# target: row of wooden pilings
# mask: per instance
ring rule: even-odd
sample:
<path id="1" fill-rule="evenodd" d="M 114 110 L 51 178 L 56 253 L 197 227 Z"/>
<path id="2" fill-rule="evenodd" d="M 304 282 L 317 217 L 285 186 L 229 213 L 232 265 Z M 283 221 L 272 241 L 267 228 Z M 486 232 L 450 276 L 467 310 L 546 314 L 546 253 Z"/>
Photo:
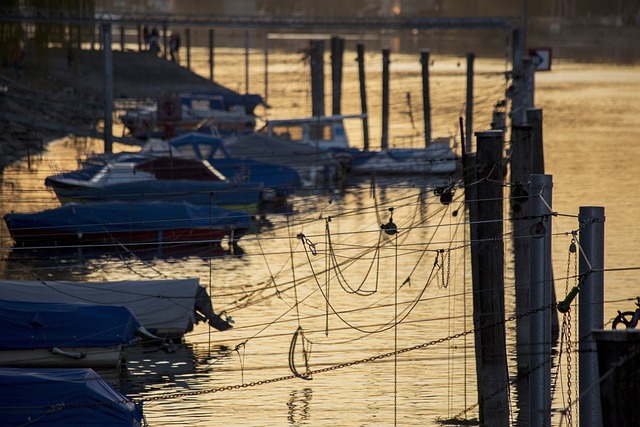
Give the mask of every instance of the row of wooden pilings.
<path id="1" fill-rule="evenodd" d="M 552 343 L 557 341 L 557 308 L 562 312 L 570 311 L 573 299 L 580 290 L 579 311 L 579 366 L 580 426 L 601 427 L 603 417 L 600 401 L 598 355 L 592 331 L 603 327 L 604 276 L 604 207 L 580 207 L 578 221 L 579 283 L 565 300 L 556 304 L 552 262 L 552 219 L 556 214 L 552 208 L 552 175 L 531 172 L 525 181 L 513 183 L 514 169 L 532 164 L 529 160 L 522 163 L 521 153 L 513 157 L 516 149 L 532 154 L 532 136 L 542 131 L 540 110 L 529 110 L 527 115 L 533 126 L 524 128 L 526 136 L 518 141 L 512 140 L 511 167 L 511 220 L 513 224 L 516 282 L 516 336 L 518 376 L 515 381 L 510 381 L 507 366 L 504 294 L 504 218 L 503 207 L 506 166 L 503 156 L 504 134 L 498 130 L 476 132 L 477 152 L 463 155 L 465 201 L 469 212 L 471 245 L 476 365 L 481 426 L 511 426 L 511 412 L 509 403 L 510 385 L 516 385 L 519 408 L 516 425 L 551 427 L 551 399 Z"/>
<path id="2" fill-rule="evenodd" d="M 310 40 L 309 52 L 311 71 L 312 116 L 325 116 L 325 88 L 324 63 L 325 44 L 323 40 Z M 341 104 L 342 68 L 344 48 L 344 39 L 333 35 L 331 39 L 332 103 L 332 115 L 341 115 Z M 391 50 L 385 47 L 382 51 L 382 92 L 381 107 L 382 112 L 380 149 L 389 149 L 389 106 L 390 92 L 389 87 Z M 423 49 L 420 53 L 420 62 L 422 66 L 422 96 L 424 128 L 424 145 L 428 146 L 431 141 L 432 134 L 431 127 L 431 108 L 429 79 L 430 49 Z M 361 43 L 357 43 L 357 57 L 362 120 L 363 128 L 363 148 L 367 151 L 370 147 L 368 124 L 368 113 L 364 57 L 365 46 Z M 475 53 L 467 53 L 467 84 L 465 121 L 467 134 L 470 134 L 473 127 L 473 69 L 475 57 Z"/>
<path id="3" fill-rule="evenodd" d="M 579 413 L 581 426 L 602 427 L 603 419 L 600 400 L 598 358 L 592 331 L 603 327 L 604 274 L 604 207 L 581 206 L 578 218 L 579 284 L 561 304 L 556 304 L 552 257 L 552 220 L 556 214 L 552 208 L 552 176 L 544 173 L 543 110 L 534 108 L 534 87 L 535 65 L 533 59 L 522 56 L 520 32 L 516 30 L 513 35 L 513 57 L 512 84 L 507 94 L 511 99 L 511 145 L 505 156 L 504 129 L 475 132 L 476 151 L 472 153 L 470 141 L 463 142 L 463 175 L 466 205 L 469 211 L 472 265 L 475 343 L 480 425 L 510 427 L 512 419 L 509 401 L 510 385 L 515 384 L 518 396 L 518 412 L 516 424 L 520 426 L 551 427 L 551 396 L 552 344 L 558 341 L 559 325 L 557 308 L 564 313 L 571 309 L 572 299 L 581 291 L 579 303 Z M 512 223 L 515 279 L 517 380 L 509 380 L 506 346 L 504 291 L 504 189 L 507 170 L 510 178 L 510 219 Z M 471 138 L 468 130 L 461 135 Z"/>

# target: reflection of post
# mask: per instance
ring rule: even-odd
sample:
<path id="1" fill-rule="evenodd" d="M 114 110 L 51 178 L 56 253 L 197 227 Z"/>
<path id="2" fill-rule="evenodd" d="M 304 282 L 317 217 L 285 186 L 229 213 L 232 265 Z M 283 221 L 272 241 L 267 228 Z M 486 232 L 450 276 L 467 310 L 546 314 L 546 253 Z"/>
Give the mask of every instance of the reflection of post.
<path id="1" fill-rule="evenodd" d="M 310 401 L 312 397 L 312 388 L 304 388 L 301 390 L 290 392 L 290 398 L 287 406 L 289 410 L 288 418 L 290 425 L 299 425 L 306 424 L 310 417 Z"/>
<path id="2" fill-rule="evenodd" d="M 103 48 L 104 66 L 104 153 L 112 153 L 112 144 L 113 140 L 112 131 L 113 85 L 113 64 L 111 23 L 103 23 L 102 28 L 104 50 Z"/>

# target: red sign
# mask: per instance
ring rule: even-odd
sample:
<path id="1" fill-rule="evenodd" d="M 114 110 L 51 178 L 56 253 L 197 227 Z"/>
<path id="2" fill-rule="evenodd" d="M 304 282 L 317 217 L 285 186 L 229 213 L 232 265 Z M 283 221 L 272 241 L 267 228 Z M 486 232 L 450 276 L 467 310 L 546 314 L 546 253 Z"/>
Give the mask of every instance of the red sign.
<path id="1" fill-rule="evenodd" d="M 182 116 L 182 106 L 181 101 L 179 97 L 174 95 L 170 95 L 164 96 L 158 98 L 157 112 L 158 120 L 167 122 L 170 121 L 177 121 L 181 120 Z"/>

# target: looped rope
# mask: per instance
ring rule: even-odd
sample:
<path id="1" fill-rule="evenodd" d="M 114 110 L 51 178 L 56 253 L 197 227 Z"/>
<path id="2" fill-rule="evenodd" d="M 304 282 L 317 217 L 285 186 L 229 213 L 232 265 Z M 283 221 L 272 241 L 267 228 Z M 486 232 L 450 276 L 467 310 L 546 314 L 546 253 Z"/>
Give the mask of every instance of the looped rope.
<path id="1" fill-rule="evenodd" d="M 317 251 L 316 244 L 306 237 L 303 233 L 299 233 L 297 236 L 298 239 L 302 241 L 303 245 L 309 246 L 308 247 L 313 256 L 317 255 Z"/>
<path id="2" fill-rule="evenodd" d="M 306 380 L 312 380 L 312 378 L 309 374 L 310 370 L 309 365 L 309 355 L 305 343 L 306 340 L 301 326 L 299 326 L 292 338 L 289 351 L 289 367 L 292 373 L 297 377 Z M 296 367 L 295 362 L 295 351 L 299 335 L 302 339 L 302 347 L 303 357 L 305 364 L 305 374 L 299 373 Z"/>

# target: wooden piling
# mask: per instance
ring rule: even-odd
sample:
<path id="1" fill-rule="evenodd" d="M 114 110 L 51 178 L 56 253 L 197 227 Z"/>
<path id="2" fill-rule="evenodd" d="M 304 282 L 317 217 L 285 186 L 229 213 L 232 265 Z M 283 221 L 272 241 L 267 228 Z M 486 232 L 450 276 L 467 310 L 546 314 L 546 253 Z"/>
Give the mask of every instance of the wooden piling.
<path id="1" fill-rule="evenodd" d="M 466 92 L 466 109 L 465 116 L 466 130 L 465 134 L 469 136 L 473 134 L 473 118 L 474 96 L 474 67 L 475 53 L 467 53 Z M 467 147 L 461 147 L 469 153 L 472 149 L 472 138 L 467 138 Z"/>
<path id="2" fill-rule="evenodd" d="M 527 112 L 527 122 L 529 123 L 531 130 L 531 173 L 538 174 L 544 174 L 545 169 L 544 160 L 543 131 L 543 114 L 542 109 L 529 109 Z"/>
<path id="3" fill-rule="evenodd" d="M 381 149 L 383 150 L 389 148 L 388 140 L 389 118 L 389 81 L 390 49 L 386 48 L 382 50 L 382 126 Z"/>
<path id="4" fill-rule="evenodd" d="M 369 138 L 368 119 L 365 75 L 364 56 L 364 45 L 361 43 L 357 43 L 357 57 L 359 78 L 359 82 L 361 105 L 361 109 L 363 117 L 362 123 L 363 125 L 363 150 L 369 150 Z"/>
<path id="5" fill-rule="evenodd" d="M 604 241 L 605 211 L 604 207 L 590 206 L 584 206 L 580 208 L 578 220 L 580 225 L 579 240 L 580 244 L 579 273 L 584 279 L 580 287 L 579 302 L 579 363 L 580 425 L 586 427 L 602 427 L 603 417 L 600 398 L 600 382 L 597 347 L 591 331 L 604 328 Z M 629 402 L 638 402 L 638 395 L 626 396 Z"/>
<path id="6" fill-rule="evenodd" d="M 529 183 L 532 172 L 530 126 L 513 126 L 511 132 L 510 185 L 510 203 L 513 228 L 513 241 L 515 288 L 516 315 L 528 312 L 530 308 L 529 300 L 530 284 L 530 238 L 528 218 L 530 214 L 531 200 L 530 202 L 531 191 Z M 529 372 L 530 336 L 529 316 L 524 316 L 516 320 L 516 354 L 518 375 L 525 379 Z M 528 396 L 528 381 L 524 380 L 517 383 L 518 395 Z M 521 407 L 519 412 L 528 423 L 528 415 L 524 415 L 525 409 Z"/>
<path id="7" fill-rule="evenodd" d="M 264 93 L 263 97 L 265 104 L 269 105 L 268 102 L 269 84 L 268 86 L 269 78 L 268 68 L 269 60 L 269 33 L 267 32 L 264 36 Z"/>
<path id="8" fill-rule="evenodd" d="M 113 135 L 112 136 L 113 116 L 113 64 L 112 41 L 112 28 L 110 23 L 103 23 L 101 27 L 102 28 L 104 49 L 103 48 L 104 66 L 104 154 L 112 153 Z"/>
<path id="9" fill-rule="evenodd" d="M 245 54 L 245 93 L 248 94 L 249 92 L 249 50 L 250 44 L 249 31 L 245 30 L 244 34 Z"/>
<path id="10" fill-rule="evenodd" d="M 478 391 L 480 410 L 480 425 L 509 427 L 508 374 L 505 341 L 504 280 L 503 209 L 502 205 L 504 176 L 502 165 L 502 151 L 504 136 L 502 131 L 491 130 L 476 133 L 477 144 L 476 172 L 477 170 L 476 201 L 471 200 L 469 208 L 476 211 L 471 216 L 472 253 L 474 316 L 475 342 Z"/>
<path id="11" fill-rule="evenodd" d="M 163 57 L 166 61 L 167 57 L 168 47 L 168 25 L 165 21 L 165 23 L 163 23 Z"/>
<path id="12" fill-rule="evenodd" d="M 422 68 L 422 88 L 423 106 L 424 128 L 424 142 L 426 148 L 431 141 L 431 112 L 430 97 L 429 74 L 430 52 L 428 49 L 422 49 L 420 60 Z"/>
<path id="13" fill-rule="evenodd" d="M 310 47 L 311 80 L 312 98 L 312 116 L 325 116 L 324 91 L 324 51 L 325 49 L 323 40 L 310 40 Z"/>
<path id="14" fill-rule="evenodd" d="M 186 28 L 185 31 L 186 53 L 187 69 L 191 71 L 191 35 L 190 28 Z"/>
<path id="15" fill-rule="evenodd" d="M 556 310 L 551 310 L 551 295 L 553 288 L 552 264 L 551 260 L 552 220 L 553 216 L 552 207 L 552 190 L 553 184 L 551 175 L 532 174 L 530 180 L 530 185 L 532 193 L 530 216 L 530 259 L 530 310 L 534 312 L 530 316 L 530 342 L 529 391 L 530 395 L 529 414 L 529 426 L 551 427 L 551 352 L 552 330 L 551 319 Z"/>
<path id="16" fill-rule="evenodd" d="M 342 82 L 343 55 L 344 49 L 344 38 L 336 36 L 331 37 L 331 46 L 332 92 L 332 115 L 341 115 L 341 104 Z"/>
<path id="17" fill-rule="evenodd" d="M 210 28 L 209 33 L 209 79 L 214 82 L 214 43 L 215 39 L 214 35 L 214 30 Z"/>

